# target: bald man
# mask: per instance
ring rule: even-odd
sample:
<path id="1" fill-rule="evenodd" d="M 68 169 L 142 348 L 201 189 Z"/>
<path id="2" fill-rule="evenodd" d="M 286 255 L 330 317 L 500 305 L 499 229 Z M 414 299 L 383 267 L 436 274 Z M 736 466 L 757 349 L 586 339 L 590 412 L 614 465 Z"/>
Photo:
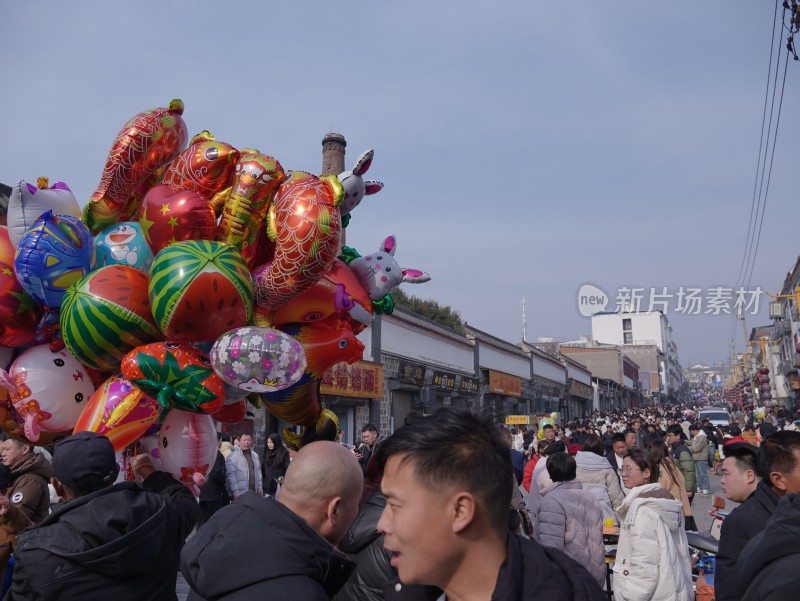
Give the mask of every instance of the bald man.
<path id="1" fill-rule="evenodd" d="M 187 542 L 181 555 L 181 571 L 192 589 L 188 601 L 248 601 L 254 599 L 328 600 L 344 585 L 355 566 L 346 556 L 334 548 L 345 534 L 355 518 L 363 487 L 363 476 L 357 460 L 349 450 L 337 443 L 318 441 L 303 447 L 290 463 L 280 491 L 280 499 L 263 498 L 253 492 L 244 493 L 236 502 L 220 510 Z"/>

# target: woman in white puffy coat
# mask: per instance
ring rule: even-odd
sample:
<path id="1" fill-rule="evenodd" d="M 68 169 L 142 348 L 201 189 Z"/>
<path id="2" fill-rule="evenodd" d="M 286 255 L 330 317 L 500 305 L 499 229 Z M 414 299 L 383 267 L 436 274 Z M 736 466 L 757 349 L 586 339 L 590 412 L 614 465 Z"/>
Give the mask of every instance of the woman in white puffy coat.
<path id="1" fill-rule="evenodd" d="M 614 568 L 613 586 L 615 598 L 621 601 L 693 601 L 694 593 L 692 588 L 691 569 L 681 501 L 675 499 L 657 483 L 657 469 L 645 453 L 638 450 L 631 450 L 624 459 L 621 472 L 624 486 L 630 490 L 618 511 L 621 520 L 619 541 Z"/>
<path id="2" fill-rule="evenodd" d="M 604 454 L 604 448 L 602 439 L 595 435 L 587 438 L 582 451 L 578 452 L 575 458 L 577 466 L 576 479 L 582 483 L 583 489 L 591 493 L 599 502 L 603 510 L 604 519 L 610 518 L 613 522 L 618 523 L 616 508 L 620 506 L 624 499 L 624 494 L 620 487 L 617 475 L 615 471 Z"/>

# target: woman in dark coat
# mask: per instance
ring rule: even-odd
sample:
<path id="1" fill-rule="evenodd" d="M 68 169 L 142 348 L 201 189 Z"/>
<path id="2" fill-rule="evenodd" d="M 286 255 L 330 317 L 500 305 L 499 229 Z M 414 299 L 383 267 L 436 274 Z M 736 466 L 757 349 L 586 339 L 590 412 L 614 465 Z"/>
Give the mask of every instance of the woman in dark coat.
<path id="1" fill-rule="evenodd" d="M 277 433 L 271 433 L 267 439 L 264 459 L 262 463 L 263 479 L 263 486 L 265 495 L 275 495 L 278 487 L 278 478 L 284 478 L 290 462 L 290 456 L 281 439 Z"/>

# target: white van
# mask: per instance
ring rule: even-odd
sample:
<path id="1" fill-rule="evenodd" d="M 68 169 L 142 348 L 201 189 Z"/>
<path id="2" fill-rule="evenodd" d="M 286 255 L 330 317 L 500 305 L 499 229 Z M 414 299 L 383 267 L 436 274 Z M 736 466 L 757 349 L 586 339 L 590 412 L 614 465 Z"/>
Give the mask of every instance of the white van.
<path id="1" fill-rule="evenodd" d="M 710 422 L 713 426 L 728 426 L 731 422 L 731 417 L 729 413 L 725 408 L 719 407 L 706 407 L 697 412 L 697 421 L 702 422 L 704 418 L 709 418 Z"/>

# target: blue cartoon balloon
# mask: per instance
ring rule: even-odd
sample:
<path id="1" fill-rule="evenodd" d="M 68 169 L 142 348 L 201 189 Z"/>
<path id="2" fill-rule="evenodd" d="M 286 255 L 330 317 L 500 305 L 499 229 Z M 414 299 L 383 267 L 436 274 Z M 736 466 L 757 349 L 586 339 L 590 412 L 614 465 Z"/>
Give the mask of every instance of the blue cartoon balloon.
<path id="1" fill-rule="evenodd" d="M 18 279 L 24 290 L 38 303 L 50 309 L 59 309 L 66 290 L 75 282 L 94 269 L 95 257 L 93 237 L 89 229 L 77 218 L 66 216 L 55 216 L 51 211 L 47 211 L 36 220 L 23 236 L 18 246 L 14 264 Z"/>
<path id="2" fill-rule="evenodd" d="M 148 274 L 154 258 L 153 254 L 145 240 L 139 223 L 133 222 L 123 222 L 109 227 L 94 238 L 98 267 L 117 264 L 131 266 Z"/>

